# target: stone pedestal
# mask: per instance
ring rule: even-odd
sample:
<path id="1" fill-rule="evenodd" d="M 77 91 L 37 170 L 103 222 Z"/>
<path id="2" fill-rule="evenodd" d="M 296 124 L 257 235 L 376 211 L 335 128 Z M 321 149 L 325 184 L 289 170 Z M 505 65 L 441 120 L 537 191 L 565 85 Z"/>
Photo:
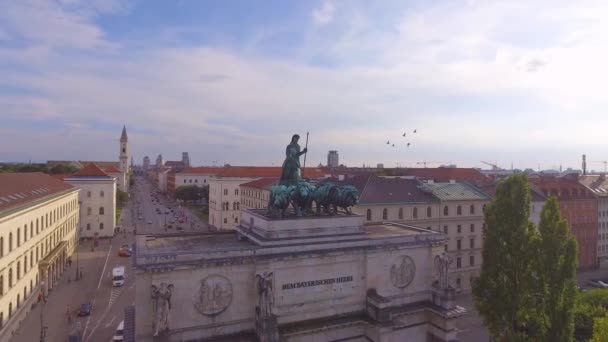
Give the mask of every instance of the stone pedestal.
<path id="1" fill-rule="evenodd" d="M 277 317 L 274 315 L 270 315 L 272 316 L 261 318 L 260 316 L 256 321 L 256 334 L 258 338 L 259 342 L 279 342 L 279 334 Z"/>
<path id="2" fill-rule="evenodd" d="M 447 289 L 442 289 L 438 287 L 437 283 L 434 283 L 432 289 L 432 298 L 433 304 L 438 306 L 444 309 L 449 310 L 453 309 L 455 306 L 455 300 L 456 290 L 451 287 L 445 288 Z"/>

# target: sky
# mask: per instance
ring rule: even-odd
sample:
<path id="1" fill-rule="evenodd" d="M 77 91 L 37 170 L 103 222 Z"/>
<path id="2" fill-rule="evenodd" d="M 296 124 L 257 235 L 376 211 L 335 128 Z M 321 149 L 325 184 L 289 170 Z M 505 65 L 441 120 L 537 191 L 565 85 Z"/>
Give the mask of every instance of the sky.
<path id="1" fill-rule="evenodd" d="M 486 167 L 481 160 L 508 168 L 580 168 L 581 154 L 587 154 L 588 168 L 600 170 L 608 158 L 605 129 L 608 125 L 606 86 L 608 75 L 608 1 L 500 1 L 312 0 L 308 1 L 96 0 L 21 0 L 0 2 L 0 161 L 93 160 L 118 160 L 118 141 L 123 125 L 127 127 L 130 151 L 138 165 L 147 154 L 153 161 L 160 152 L 166 160 L 180 160 L 182 151 L 188 151 L 194 165 L 281 165 L 291 134 L 300 133 L 302 148 L 309 132 L 307 165 L 325 164 L 328 150 L 339 150 L 340 162 L 349 166 L 376 165 L 408 167 L 454 164 L 464 167 Z"/>

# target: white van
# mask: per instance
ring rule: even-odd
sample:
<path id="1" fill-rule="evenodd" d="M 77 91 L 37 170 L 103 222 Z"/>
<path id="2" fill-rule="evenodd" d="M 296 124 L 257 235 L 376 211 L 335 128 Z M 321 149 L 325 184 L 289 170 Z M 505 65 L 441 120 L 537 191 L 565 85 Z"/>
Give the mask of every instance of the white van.
<path id="1" fill-rule="evenodd" d="M 124 321 L 121 321 L 117 328 L 114 336 L 112 340 L 112 342 L 114 342 L 123 341 L 124 327 Z"/>
<path id="2" fill-rule="evenodd" d="M 123 286 L 125 281 L 125 267 L 123 266 L 116 266 L 118 267 L 114 267 L 112 273 L 113 277 L 112 282 L 113 280 L 113 286 L 115 287 L 119 286 Z"/>

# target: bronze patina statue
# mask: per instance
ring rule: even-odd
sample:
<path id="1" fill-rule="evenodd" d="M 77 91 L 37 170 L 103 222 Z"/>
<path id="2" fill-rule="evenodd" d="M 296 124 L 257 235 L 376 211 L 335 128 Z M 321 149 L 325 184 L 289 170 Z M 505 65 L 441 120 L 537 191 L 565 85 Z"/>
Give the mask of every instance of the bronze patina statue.
<path id="1" fill-rule="evenodd" d="M 304 150 L 300 151 L 300 146 L 298 145 L 298 141 L 300 137 L 297 133 L 292 136 L 291 142 L 286 148 L 286 158 L 282 166 L 282 173 L 280 181 L 281 185 L 291 186 L 295 186 L 302 177 L 301 173 L 299 157 L 307 152 L 307 148 L 304 148 Z"/>

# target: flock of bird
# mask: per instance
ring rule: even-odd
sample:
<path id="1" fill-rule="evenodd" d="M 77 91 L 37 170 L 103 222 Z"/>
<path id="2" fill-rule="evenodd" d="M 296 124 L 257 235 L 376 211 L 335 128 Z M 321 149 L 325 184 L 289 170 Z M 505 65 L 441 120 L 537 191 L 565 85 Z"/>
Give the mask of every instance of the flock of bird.
<path id="1" fill-rule="evenodd" d="M 395 143 L 393 143 L 391 144 L 390 140 L 387 140 L 386 144 L 391 146 L 394 147 L 395 147 Z M 404 132 L 402 136 L 402 137 L 406 138 L 407 136 L 407 132 Z M 411 143 L 409 142 L 407 142 L 406 145 L 406 147 L 410 147 Z M 415 134 L 417 133 L 417 129 L 414 129 L 413 132 L 413 134 Z"/>

